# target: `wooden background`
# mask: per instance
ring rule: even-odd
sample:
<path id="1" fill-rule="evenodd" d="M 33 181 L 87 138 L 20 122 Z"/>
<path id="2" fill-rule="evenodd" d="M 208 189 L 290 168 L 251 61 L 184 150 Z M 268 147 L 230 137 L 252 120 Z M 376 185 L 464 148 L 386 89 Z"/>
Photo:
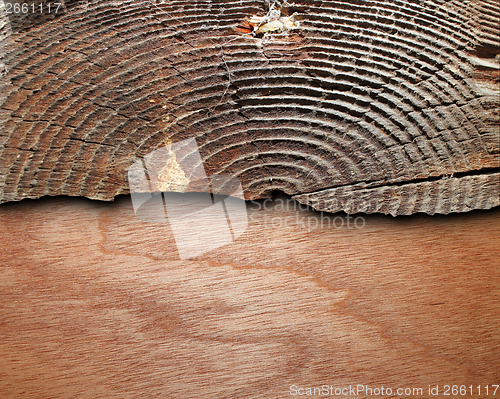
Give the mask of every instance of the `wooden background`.
<path id="1" fill-rule="evenodd" d="M 394 389 L 392 397 L 429 397 L 428 386 L 439 387 L 438 397 L 445 397 L 444 385 L 474 386 L 474 398 L 492 398 L 491 384 L 500 384 L 500 269 L 499 208 L 445 217 L 363 215 L 364 227 L 315 228 L 318 212 L 276 209 L 250 210 L 250 227 L 237 241 L 193 260 L 179 260 L 169 224 L 147 224 L 134 217 L 128 192 L 127 169 L 137 160 L 170 142 L 196 137 L 208 175 L 226 173 L 241 179 L 247 199 L 265 198 L 280 190 L 319 210 L 403 214 L 416 212 L 445 213 L 498 206 L 500 182 L 498 1 L 298 1 L 301 27 L 289 33 L 261 38 L 235 32 L 235 27 L 254 15 L 268 15 L 270 0 L 168 1 L 156 7 L 146 0 L 67 0 L 58 15 L 14 16 L 0 12 L 0 203 L 0 254 L 0 398 L 290 398 L 290 386 L 346 388 L 357 384 Z M 362 203 L 377 198 L 380 208 L 353 210 L 352 203 Z M 65 197 L 29 199 L 64 194 L 117 201 L 109 203 Z M 397 394 L 397 388 L 422 388 L 423 396 Z"/>
<path id="2" fill-rule="evenodd" d="M 294 210 L 277 210 L 268 202 L 268 210 L 249 209 L 250 223 L 247 231 L 235 242 L 196 259 L 179 261 L 169 224 L 148 224 L 135 219 L 129 196 L 120 196 L 115 203 L 59 197 L 0 205 L 0 398 L 289 398 L 291 385 L 311 387 L 327 384 L 336 387 L 363 384 L 372 387 L 422 387 L 426 398 L 428 386 L 440 385 L 439 397 L 443 397 L 442 385 L 500 384 L 500 323 L 499 319 L 500 277 L 499 237 L 500 209 L 448 216 L 424 216 L 396 217 L 364 214 L 364 228 L 305 228 L 300 225 L 301 217 L 320 217 L 309 210 L 298 211 L 299 225 Z M 288 217 L 287 227 L 276 227 Z"/>

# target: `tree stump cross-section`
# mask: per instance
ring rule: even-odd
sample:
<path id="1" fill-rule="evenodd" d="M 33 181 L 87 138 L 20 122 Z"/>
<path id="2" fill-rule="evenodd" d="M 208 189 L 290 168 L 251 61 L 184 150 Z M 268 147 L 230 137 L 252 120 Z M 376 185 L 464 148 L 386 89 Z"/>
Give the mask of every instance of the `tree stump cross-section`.
<path id="1" fill-rule="evenodd" d="M 81 196 L 110 201 L 118 194 L 128 194 L 127 170 L 137 160 L 170 142 L 196 138 L 207 175 L 228 174 L 240 179 L 247 199 L 269 198 L 279 190 L 320 211 L 379 212 L 400 215 L 416 213 L 446 213 L 491 208 L 500 204 L 500 101 L 498 88 L 500 52 L 498 20 L 500 7 L 496 1 L 407 1 L 391 0 L 346 2 L 342 1 L 161 1 L 115 0 L 62 1 L 57 11 L 48 1 L 31 1 L 27 10 L 14 12 L 15 1 L 3 3 L 0 21 L 0 202 L 59 195 Z M 241 28 L 255 17 L 272 23 L 256 34 Z M 292 15 L 296 22 L 288 29 L 285 25 Z"/>

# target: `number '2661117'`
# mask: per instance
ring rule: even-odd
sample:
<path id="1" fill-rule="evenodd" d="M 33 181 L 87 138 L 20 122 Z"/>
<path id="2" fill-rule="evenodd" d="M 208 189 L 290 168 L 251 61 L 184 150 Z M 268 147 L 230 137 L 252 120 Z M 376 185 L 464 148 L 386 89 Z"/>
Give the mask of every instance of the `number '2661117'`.
<path id="1" fill-rule="evenodd" d="M 31 4 L 27 3 L 9 3 L 5 2 L 6 14 L 33 14 L 37 13 L 41 14 L 46 13 L 57 13 L 62 5 L 62 3 Z"/>
<path id="2" fill-rule="evenodd" d="M 496 396 L 499 385 L 488 385 L 480 386 L 482 385 L 475 386 L 471 385 L 468 387 L 464 385 L 459 386 L 457 385 L 443 385 L 444 390 L 443 395 L 448 396 L 459 396 L 476 395 Z M 431 395 L 432 393 L 432 389 L 430 389 Z"/>

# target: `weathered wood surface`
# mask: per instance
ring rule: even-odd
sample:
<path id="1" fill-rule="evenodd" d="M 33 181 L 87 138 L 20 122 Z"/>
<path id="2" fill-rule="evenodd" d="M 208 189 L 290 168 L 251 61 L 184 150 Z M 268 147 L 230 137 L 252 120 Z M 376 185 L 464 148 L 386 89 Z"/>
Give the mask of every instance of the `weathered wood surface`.
<path id="1" fill-rule="evenodd" d="M 303 228 L 300 218 L 317 214 L 302 210 L 297 223 L 294 211 L 279 211 L 267 202 L 268 211 L 251 211 L 248 231 L 236 242 L 195 260 L 179 261 L 171 232 L 167 226 L 144 223 L 134 217 L 129 197 L 121 197 L 113 204 L 80 199 L 56 198 L 0 205 L 0 398 L 148 398 L 267 399 L 297 397 L 290 395 L 290 386 L 313 387 L 326 384 L 337 387 L 361 384 L 376 388 L 423 388 L 424 395 L 382 395 L 377 397 L 445 398 L 443 385 L 483 386 L 482 394 L 464 397 L 495 398 L 484 394 L 485 385 L 500 384 L 500 303 L 499 233 L 500 209 L 443 217 L 422 215 L 397 218 L 379 215 L 367 215 L 364 228 Z M 428 386 L 441 386 L 437 396 L 428 396 Z"/>
<path id="2" fill-rule="evenodd" d="M 300 16 L 300 27 L 283 35 L 272 34 L 263 38 L 236 32 L 233 28 L 252 15 L 265 15 L 273 1 L 168 1 L 160 6 L 148 1 L 66 1 L 57 16 L 43 19 L 2 15 L 0 35 L 2 79 L 0 111 L 0 202 L 62 194 L 108 200 L 128 192 L 127 171 L 131 164 L 166 142 L 195 137 L 199 145 L 208 174 L 228 173 L 241 178 L 247 199 L 270 197 L 277 189 L 324 210 L 355 209 L 353 203 L 368 200 L 378 203 L 374 211 L 401 214 L 416 212 L 458 212 L 498 205 L 499 159 L 498 34 L 498 1 L 356 1 L 298 1 L 291 3 Z M 349 192 L 339 208 L 334 195 L 339 190 Z M 454 190 L 438 179 L 451 177 Z M 385 194 L 397 191 L 398 200 Z M 359 191 L 359 184 L 372 190 Z M 415 190 L 414 183 L 426 189 Z M 429 188 L 433 195 L 423 195 Z"/>

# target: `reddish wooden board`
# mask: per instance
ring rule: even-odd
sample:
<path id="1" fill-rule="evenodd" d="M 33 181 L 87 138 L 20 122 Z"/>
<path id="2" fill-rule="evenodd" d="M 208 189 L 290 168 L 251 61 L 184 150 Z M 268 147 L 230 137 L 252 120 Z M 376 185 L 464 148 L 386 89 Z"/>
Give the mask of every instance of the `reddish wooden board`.
<path id="1" fill-rule="evenodd" d="M 179 260 L 169 225 L 144 223 L 134 218 L 130 198 L 121 196 L 114 204 L 61 197 L 0 205 L 0 397 L 5 398 L 60 398 L 81 397 L 104 398 L 292 398 L 290 386 L 304 387 L 362 385 L 395 389 L 392 398 L 444 397 L 444 385 L 474 387 L 474 398 L 492 398 L 492 384 L 500 384 L 500 322 L 498 315 L 500 304 L 500 209 L 449 216 L 422 216 L 397 217 L 370 215 L 347 228 L 347 214 L 335 214 L 337 228 L 317 227 L 303 219 L 322 216 L 311 211 L 276 210 L 277 203 L 266 203 L 267 210 L 251 211 L 249 229 L 233 243 L 193 260 Z M 423 388 L 423 396 L 395 394 L 397 388 Z M 439 396 L 429 396 L 427 389 L 439 385 Z M 491 395 L 484 395 L 487 384 Z"/>

